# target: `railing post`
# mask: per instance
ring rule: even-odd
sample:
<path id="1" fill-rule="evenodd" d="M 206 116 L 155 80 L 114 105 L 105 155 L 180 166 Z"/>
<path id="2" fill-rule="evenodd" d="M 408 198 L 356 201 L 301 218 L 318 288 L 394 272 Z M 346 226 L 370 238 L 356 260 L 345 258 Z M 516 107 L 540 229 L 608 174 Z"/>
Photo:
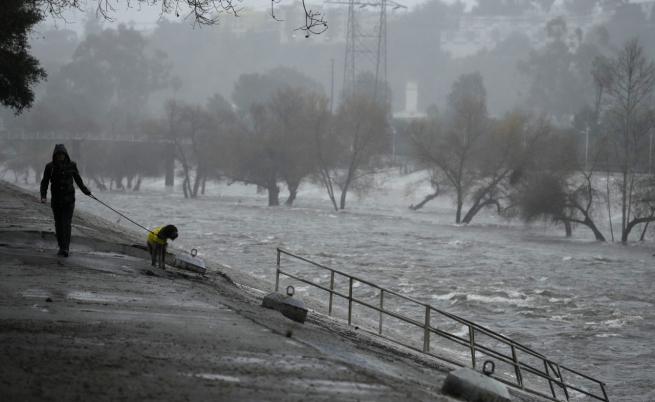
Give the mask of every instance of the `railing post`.
<path id="1" fill-rule="evenodd" d="M 562 374 L 560 367 L 558 363 L 555 363 L 555 366 L 557 370 L 557 375 L 558 375 L 562 385 L 565 395 L 567 402 L 570 399 L 567 387 Z"/>
<path id="2" fill-rule="evenodd" d="M 332 316 L 335 293 L 342 298 L 343 293 L 335 292 L 335 276 L 338 274 L 348 278 L 349 282 L 348 295 L 348 325 L 353 326 L 353 303 L 354 299 L 353 290 L 355 280 L 365 285 L 379 289 L 379 325 L 378 332 L 382 336 L 384 315 L 389 314 L 396 318 L 420 328 L 421 324 L 414 319 L 385 310 L 384 299 L 386 293 L 403 298 L 411 302 L 425 307 L 424 333 L 423 352 L 429 354 L 431 346 L 431 331 L 440 336 L 449 337 L 431 324 L 431 309 L 456 321 L 469 330 L 469 344 L 472 368 L 476 370 L 476 356 L 477 346 L 475 338 L 477 329 L 482 334 L 503 342 L 511 347 L 511 363 L 515 368 L 516 385 L 510 382 L 506 382 L 509 386 L 517 387 L 553 400 L 562 400 L 555 386 L 561 387 L 565 395 L 565 401 L 571 401 L 568 389 L 562 374 L 562 370 L 566 371 L 573 376 L 579 375 L 593 381 L 599 385 L 603 396 L 587 394 L 596 399 L 609 402 L 605 384 L 597 380 L 567 368 L 562 369 L 558 363 L 553 362 L 518 343 L 512 341 L 501 335 L 476 324 L 435 308 L 428 304 L 420 302 L 387 289 L 382 288 L 363 279 L 357 279 L 349 275 L 295 255 L 277 247 L 275 291 L 279 291 L 281 275 L 287 275 L 307 284 L 317 286 L 321 289 L 326 290 L 323 286 L 281 270 L 281 257 L 284 253 L 292 259 L 298 259 L 330 271 L 329 304 L 329 315 Z M 552 398 L 546 393 L 542 393 L 525 386 L 522 374 L 524 369 L 530 369 L 529 365 L 524 364 L 522 368 L 518 356 L 517 349 L 542 359 L 545 370 L 545 375 L 537 369 L 532 373 L 538 375 L 548 382 L 552 394 Z M 489 351 L 487 346 L 481 344 L 481 356 L 489 354 L 493 357 L 496 353 L 502 356 L 501 360 L 507 362 L 507 356 L 493 350 Z M 356 301 L 375 309 L 373 305 L 363 301 Z M 459 340 L 466 341 L 460 336 L 455 336 Z M 577 382 L 573 381 L 572 387 L 577 386 Z M 403 345 L 401 341 L 394 341 Z"/>
<path id="3" fill-rule="evenodd" d="M 609 399 L 606 392 L 605 385 L 603 382 L 599 382 L 599 384 L 601 388 L 602 392 L 604 396 L 604 400 L 605 402 L 609 402 Z"/>
<path id="4" fill-rule="evenodd" d="M 475 369 L 476 365 L 475 350 L 475 338 L 474 327 L 470 325 L 469 326 L 469 337 L 471 353 L 472 364 L 472 368 Z"/>
<path id="5" fill-rule="evenodd" d="M 423 352 L 427 353 L 428 351 L 429 353 L 430 345 L 430 309 L 431 311 L 430 305 L 425 304 L 425 308 L 426 306 L 425 314 L 424 335 L 424 339 Z"/>
<path id="6" fill-rule="evenodd" d="M 275 288 L 275 292 L 278 292 L 279 288 L 280 265 L 281 259 L 281 252 L 279 248 L 277 250 L 277 256 L 276 273 Z"/>
<path id="7" fill-rule="evenodd" d="M 331 271 L 330 286 L 329 302 L 328 315 L 330 316 L 332 315 L 333 301 L 334 281 L 334 275 L 335 275 L 334 271 Z"/>
<path id="8" fill-rule="evenodd" d="M 379 333 L 381 336 L 382 332 L 383 322 L 384 296 L 384 289 L 380 289 L 380 299 L 379 306 L 380 310 L 379 315 Z"/>
<path id="9" fill-rule="evenodd" d="M 517 385 L 521 387 L 522 388 L 524 387 L 522 378 L 522 374 L 521 371 L 516 352 L 515 346 L 512 343 L 511 348 L 511 350 L 513 362 L 515 370 L 516 379 L 517 381 Z"/>
<path id="10" fill-rule="evenodd" d="M 348 325 L 351 325 L 352 319 L 352 303 L 353 283 L 353 278 L 349 276 L 349 287 L 348 308 Z"/>
<path id="11" fill-rule="evenodd" d="M 549 367 L 547 360 L 544 359 L 544 362 L 545 372 L 549 380 L 548 380 L 551 391 L 551 393 L 554 399 L 557 399 L 555 390 L 551 379 Z"/>

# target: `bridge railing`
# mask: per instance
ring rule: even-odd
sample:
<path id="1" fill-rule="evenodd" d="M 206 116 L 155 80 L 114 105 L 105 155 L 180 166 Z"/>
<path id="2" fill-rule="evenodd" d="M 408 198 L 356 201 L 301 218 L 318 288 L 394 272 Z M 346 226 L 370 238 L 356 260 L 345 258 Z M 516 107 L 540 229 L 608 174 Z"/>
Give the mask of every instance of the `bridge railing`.
<path id="1" fill-rule="evenodd" d="M 484 358 L 509 369 L 499 375 L 493 374 L 494 378 L 508 385 L 553 401 L 569 401 L 572 396 L 584 396 L 597 400 L 609 402 L 604 382 L 553 361 L 540 353 L 505 336 L 473 322 L 360 278 L 323 265 L 285 250 L 277 248 L 277 256 L 275 290 L 279 290 L 280 276 L 284 276 L 316 288 L 328 293 L 328 314 L 332 317 L 336 298 L 344 299 L 347 303 L 347 323 L 353 325 L 353 305 L 360 305 L 379 313 L 376 334 L 392 342 L 423 353 L 458 366 L 470 366 L 474 369 L 482 364 Z M 418 329 L 422 332 L 422 347 L 403 342 L 400 335 L 383 336 L 384 318 L 392 318 Z M 329 284 L 324 285 L 308 279 L 297 273 L 283 270 L 281 264 L 283 256 L 328 272 L 330 277 Z M 447 357 L 446 348 L 436 354 L 432 349 L 432 335 L 464 348 L 469 356 L 467 364 L 453 357 Z M 423 317 L 419 319 L 385 307 L 385 299 L 392 296 L 421 309 Z M 375 303 L 369 298 L 358 297 L 353 294 L 353 289 L 363 285 L 373 290 Z M 348 284 L 347 293 L 335 289 L 336 278 L 345 279 Z M 447 321 L 465 328 L 465 336 L 459 331 L 448 330 L 453 327 Z"/>
<path id="2" fill-rule="evenodd" d="M 93 142 L 97 141 L 104 142 L 121 142 L 144 143 L 153 143 L 172 144 L 176 141 L 172 139 L 164 137 L 151 136 L 140 133 L 109 133 L 105 132 L 91 133 L 76 133 L 56 131 L 32 131 L 18 130 L 16 131 L 0 130 L 0 140 L 9 141 L 88 141 Z M 185 145 L 191 142 L 187 138 L 182 138 L 177 141 Z"/>

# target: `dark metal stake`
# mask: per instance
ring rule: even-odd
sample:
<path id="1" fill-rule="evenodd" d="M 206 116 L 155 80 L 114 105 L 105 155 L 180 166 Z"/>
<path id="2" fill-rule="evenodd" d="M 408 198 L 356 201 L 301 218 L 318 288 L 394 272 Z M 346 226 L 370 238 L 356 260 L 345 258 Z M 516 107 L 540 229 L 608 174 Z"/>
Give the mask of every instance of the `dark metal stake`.
<path id="1" fill-rule="evenodd" d="M 469 334 L 470 344 L 472 363 L 472 367 L 474 370 L 476 366 L 475 349 L 475 339 L 474 328 L 471 326 L 469 326 Z"/>
<path id="2" fill-rule="evenodd" d="M 353 290 L 353 279 L 351 276 L 349 279 L 349 287 L 348 308 L 348 325 L 351 325 L 352 319 L 352 306 L 353 300 L 352 296 Z"/>
<path id="3" fill-rule="evenodd" d="M 278 292 L 279 288 L 280 267 L 281 257 L 281 253 L 280 249 L 277 249 L 277 257 L 276 272 L 275 291 L 276 292 Z"/>
<path id="4" fill-rule="evenodd" d="M 334 287 L 334 278 L 335 274 L 334 271 L 331 271 L 330 287 L 329 300 L 329 304 L 328 315 L 330 316 L 332 315 L 333 301 L 334 293 L 333 295 Z"/>
<path id="5" fill-rule="evenodd" d="M 428 351 L 429 353 L 430 345 L 430 306 L 426 305 L 425 315 L 424 334 L 424 340 L 423 351 L 427 353 Z"/>
<path id="6" fill-rule="evenodd" d="M 545 359 L 544 362 L 545 372 L 549 380 L 548 380 L 551 391 L 553 398 L 557 399 L 555 389 L 551 380 L 550 379 L 550 372 L 549 368 L 548 363 Z"/>
<path id="7" fill-rule="evenodd" d="M 523 382 L 522 375 L 519 362 L 517 357 L 516 350 L 514 345 L 511 345 L 511 349 L 512 357 L 514 364 L 515 371 L 517 383 L 522 389 L 524 387 Z"/>
<path id="8" fill-rule="evenodd" d="M 380 301 L 379 306 L 380 310 L 379 317 L 379 332 L 380 336 L 382 334 L 383 322 L 383 316 L 384 296 L 384 289 L 380 289 Z"/>

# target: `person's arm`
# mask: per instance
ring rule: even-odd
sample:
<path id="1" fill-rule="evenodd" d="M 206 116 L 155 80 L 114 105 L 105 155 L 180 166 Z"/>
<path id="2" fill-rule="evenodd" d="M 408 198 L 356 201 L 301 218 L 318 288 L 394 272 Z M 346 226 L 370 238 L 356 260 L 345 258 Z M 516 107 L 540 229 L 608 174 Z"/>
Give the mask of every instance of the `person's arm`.
<path id="1" fill-rule="evenodd" d="M 91 196 L 91 192 L 85 185 L 81 177 L 77 168 L 76 164 L 73 163 L 73 169 L 74 169 L 73 173 L 73 177 L 76 183 L 79 188 L 85 195 L 90 196 Z"/>
<path id="2" fill-rule="evenodd" d="M 52 167 L 51 163 L 47 163 L 45 167 L 43 175 L 40 186 L 41 202 L 45 202 L 47 198 L 47 192 L 51 175 Z"/>

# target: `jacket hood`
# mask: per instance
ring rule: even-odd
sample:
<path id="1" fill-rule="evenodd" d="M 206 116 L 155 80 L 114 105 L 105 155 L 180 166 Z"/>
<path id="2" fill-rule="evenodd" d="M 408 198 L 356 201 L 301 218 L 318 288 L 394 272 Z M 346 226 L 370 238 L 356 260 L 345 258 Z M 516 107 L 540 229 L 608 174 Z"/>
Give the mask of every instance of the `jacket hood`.
<path id="1" fill-rule="evenodd" d="M 52 158 L 54 163 L 56 154 L 61 153 L 65 154 L 66 162 L 70 162 L 70 158 L 66 148 L 65 148 L 64 144 L 56 144 L 53 153 Z"/>

